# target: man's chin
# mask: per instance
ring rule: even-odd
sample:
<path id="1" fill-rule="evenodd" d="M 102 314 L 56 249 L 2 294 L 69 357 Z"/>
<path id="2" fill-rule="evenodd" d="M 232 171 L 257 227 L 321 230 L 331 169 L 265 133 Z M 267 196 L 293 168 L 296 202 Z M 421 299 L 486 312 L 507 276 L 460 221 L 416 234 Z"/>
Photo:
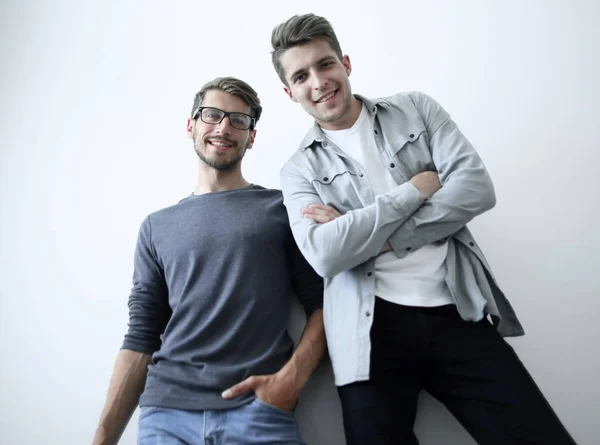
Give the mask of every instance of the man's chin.
<path id="1" fill-rule="evenodd" d="M 340 113 L 336 112 L 334 113 L 320 114 L 316 119 L 321 122 L 330 123 L 334 122 L 340 119 L 342 115 Z"/>
<path id="2" fill-rule="evenodd" d="M 217 170 L 224 171 L 229 171 L 233 169 L 237 165 L 241 162 L 241 158 L 225 159 L 224 160 L 224 156 L 206 156 L 200 153 L 197 153 L 200 160 L 207 165 Z"/>

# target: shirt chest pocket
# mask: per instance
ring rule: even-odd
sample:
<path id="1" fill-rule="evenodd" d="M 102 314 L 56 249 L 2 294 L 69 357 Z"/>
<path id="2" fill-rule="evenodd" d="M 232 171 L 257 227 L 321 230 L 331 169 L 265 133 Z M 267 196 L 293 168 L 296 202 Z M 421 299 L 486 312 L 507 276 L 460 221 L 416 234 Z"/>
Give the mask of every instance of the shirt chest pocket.
<path id="1" fill-rule="evenodd" d="M 436 170 L 432 157 L 429 142 L 429 136 L 422 122 L 418 124 L 413 124 L 409 132 L 400 135 L 391 145 L 391 149 L 393 160 L 392 162 L 399 167 L 404 177 L 408 180 L 417 174 L 426 171 L 432 171 Z"/>
<path id="2" fill-rule="evenodd" d="M 343 214 L 350 210 L 363 207 L 363 188 L 361 182 L 364 178 L 364 174 L 355 170 L 352 166 L 341 164 L 333 166 L 321 166 L 311 169 L 308 175 L 308 178 L 324 204 L 333 206 Z"/>

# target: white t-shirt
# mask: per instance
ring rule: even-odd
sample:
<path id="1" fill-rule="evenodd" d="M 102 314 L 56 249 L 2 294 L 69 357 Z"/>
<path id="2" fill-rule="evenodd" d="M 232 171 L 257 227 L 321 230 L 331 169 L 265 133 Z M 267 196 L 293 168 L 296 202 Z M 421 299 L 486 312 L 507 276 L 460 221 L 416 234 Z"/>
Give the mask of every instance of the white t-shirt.
<path id="1" fill-rule="evenodd" d="M 451 304 L 453 300 L 445 281 L 448 242 L 438 245 L 428 244 L 400 259 L 392 250 L 380 255 L 375 260 L 375 295 L 391 302 L 408 306 L 430 307 Z M 374 136 L 373 121 L 364 104 L 359 118 L 351 128 L 337 131 L 323 130 L 327 137 L 347 155 L 362 167 L 369 180 L 375 195 L 384 193 L 398 186 L 398 185 L 384 165 L 376 147 Z"/>

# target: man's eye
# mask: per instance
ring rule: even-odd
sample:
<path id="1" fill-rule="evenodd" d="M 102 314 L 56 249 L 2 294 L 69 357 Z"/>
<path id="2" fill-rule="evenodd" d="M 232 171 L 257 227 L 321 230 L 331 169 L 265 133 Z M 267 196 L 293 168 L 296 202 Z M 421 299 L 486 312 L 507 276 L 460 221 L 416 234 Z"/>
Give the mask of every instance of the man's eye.
<path id="1" fill-rule="evenodd" d="M 247 125 L 248 122 L 246 117 L 244 116 L 233 115 L 231 116 L 230 116 L 233 124 L 237 126 L 243 126 Z"/>
<path id="2" fill-rule="evenodd" d="M 305 74 L 303 74 L 296 76 L 294 79 L 294 83 L 302 82 L 305 78 L 306 77 Z"/>

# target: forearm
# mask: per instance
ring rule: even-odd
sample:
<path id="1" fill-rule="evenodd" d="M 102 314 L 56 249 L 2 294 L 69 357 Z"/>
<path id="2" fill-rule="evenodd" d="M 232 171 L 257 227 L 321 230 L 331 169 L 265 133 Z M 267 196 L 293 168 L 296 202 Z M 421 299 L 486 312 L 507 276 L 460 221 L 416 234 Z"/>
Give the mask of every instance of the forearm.
<path id="1" fill-rule="evenodd" d="M 312 313 L 307 322 L 299 342 L 299 344 L 291 358 L 279 372 L 280 375 L 293 383 L 294 389 L 297 395 L 301 391 L 320 362 L 324 355 L 326 350 L 326 340 L 323 322 L 323 309 L 317 309 Z"/>
<path id="2" fill-rule="evenodd" d="M 399 256 L 452 235 L 460 230 L 475 217 L 492 208 L 495 204 L 495 194 L 492 181 L 480 157 L 473 146 L 442 107 L 433 99 L 423 94 L 416 94 L 414 98 L 414 102 L 426 126 L 427 131 L 430 136 L 428 143 L 432 159 L 439 176 L 441 188 L 390 236 L 390 243 Z"/>
<path id="3" fill-rule="evenodd" d="M 282 184 L 286 206 L 295 240 L 304 256 L 318 274 L 324 277 L 329 277 L 354 267 L 379 254 L 391 234 L 422 205 L 423 198 L 417 189 L 410 183 L 405 183 L 386 193 L 375 197 L 375 202 L 363 208 L 352 210 L 330 222 L 323 224 L 319 224 L 303 216 L 302 209 L 312 204 L 323 204 L 322 200 L 308 181 L 296 174 L 282 174 Z"/>
<path id="4" fill-rule="evenodd" d="M 151 355 L 130 350 L 122 349 L 118 355 L 110 382 L 106 402 L 100 418 L 99 425 L 96 431 L 93 443 L 95 445 L 113 445 L 117 443 L 137 405 L 144 388 L 148 367 L 151 361 Z"/>
<path id="5" fill-rule="evenodd" d="M 475 217 L 493 208 L 496 201 L 494 188 L 488 174 L 483 170 L 476 172 L 457 172 L 431 199 L 427 201 L 409 218 L 390 235 L 389 242 L 399 256 L 403 256 L 408 252 L 416 250 L 424 245 L 430 244 L 452 235 L 460 230 Z"/>

